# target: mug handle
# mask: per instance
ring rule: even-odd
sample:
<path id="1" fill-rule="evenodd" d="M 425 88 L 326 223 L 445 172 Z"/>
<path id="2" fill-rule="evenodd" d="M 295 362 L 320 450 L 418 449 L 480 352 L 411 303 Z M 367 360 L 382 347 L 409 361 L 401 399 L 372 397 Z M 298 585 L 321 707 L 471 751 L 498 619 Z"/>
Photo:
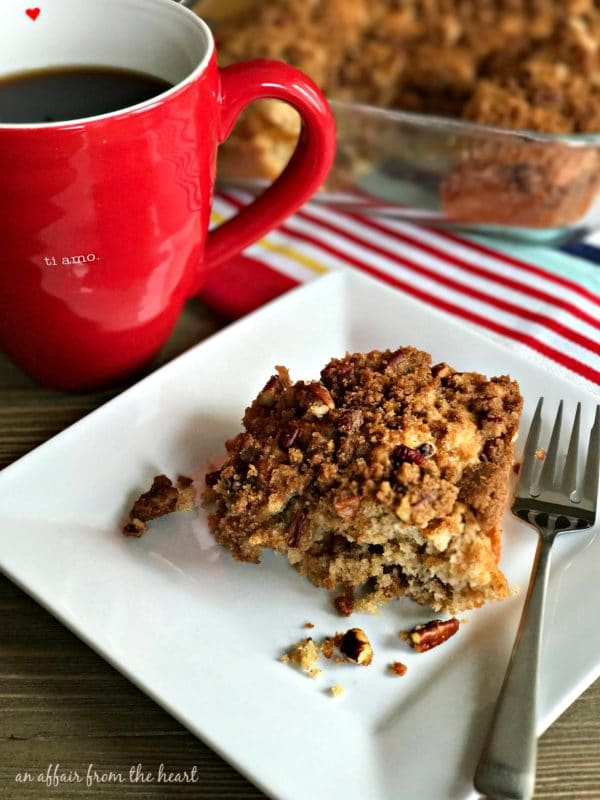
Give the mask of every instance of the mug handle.
<path id="1" fill-rule="evenodd" d="M 223 263 L 259 239 L 282 222 L 315 193 L 325 178 L 332 164 L 335 153 L 335 127 L 332 113 L 323 95 L 314 82 L 300 71 L 282 62 L 266 60 L 256 60 L 232 65 L 220 70 L 221 90 L 219 144 L 228 137 L 239 114 L 252 101 L 266 98 L 284 100 L 299 112 L 303 124 L 298 144 L 287 166 L 271 186 L 235 216 L 207 234 L 203 273 Z"/>

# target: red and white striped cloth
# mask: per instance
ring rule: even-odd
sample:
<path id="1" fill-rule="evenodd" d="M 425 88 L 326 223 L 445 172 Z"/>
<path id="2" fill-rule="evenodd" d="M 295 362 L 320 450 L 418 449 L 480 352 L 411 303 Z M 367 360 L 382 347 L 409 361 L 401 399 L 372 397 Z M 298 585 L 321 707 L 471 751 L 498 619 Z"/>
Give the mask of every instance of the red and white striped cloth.
<path id="1" fill-rule="evenodd" d="M 332 270 L 352 268 L 365 272 L 410 295 L 514 344 L 545 357 L 590 383 L 600 386 L 600 295 L 576 280 L 504 253 L 489 244 L 484 245 L 448 232 L 423 228 L 400 220 L 336 211 L 309 203 L 276 230 L 211 275 L 201 297 L 229 318 L 238 318 L 287 290 Z M 214 202 L 214 218 L 218 222 L 231 215 L 249 200 L 242 192 L 219 192 Z"/>

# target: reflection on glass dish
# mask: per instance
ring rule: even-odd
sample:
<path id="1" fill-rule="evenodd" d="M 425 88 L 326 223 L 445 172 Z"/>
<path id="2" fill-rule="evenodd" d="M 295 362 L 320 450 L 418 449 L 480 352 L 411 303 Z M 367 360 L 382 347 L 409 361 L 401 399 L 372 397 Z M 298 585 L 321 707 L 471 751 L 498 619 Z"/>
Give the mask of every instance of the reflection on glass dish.
<path id="1" fill-rule="evenodd" d="M 502 235 L 535 242 L 554 242 L 579 238 L 600 225 L 600 203 L 595 202 L 600 186 L 600 134 L 574 134 L 566 136 L 503 129 L 453 119 L 378 108 L 373 106 L 333 101 L 338 133 L 338 149 L 334 167 L 326 184 L 315 200 L 339 209 L 350 209 L 364 213 L 380 213 L 441 226 Z M 246 180 L 235 183 L 259 191 L 265 181 Z"/>

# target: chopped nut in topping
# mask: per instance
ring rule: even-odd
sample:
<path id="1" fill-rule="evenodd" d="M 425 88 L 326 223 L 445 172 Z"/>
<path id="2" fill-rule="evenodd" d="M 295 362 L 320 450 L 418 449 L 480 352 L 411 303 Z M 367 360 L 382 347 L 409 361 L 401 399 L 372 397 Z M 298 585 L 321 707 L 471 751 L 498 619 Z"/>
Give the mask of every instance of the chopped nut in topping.
<path id="1" fill-rule="evenodd" d="M 427 458 L 432 454 L 433 448 L 429 444 L 426 448 L 425 444 L 418 449 L 410 448 L 403 444 L 401 444 L 392 454 L 392 458 L 395 463 L 399 465 L 403 463 L 414 464 L 418 466 L 423 466 L 426 462 Z"/>
<path id="2" fill-rule="evenodd" d="M 331 410 L 335 408 L 335 404 L 328 389 L 320 383 L 315 382 L 307 385 L 307 389 L 311 398 L 308 405 L 308 412 L 315 417 L 320 418 L 324 416 Z"/>
<path id="3" fill-rule="evenodd" d="M 432 366 L 431 370 L 434 377 L 441 379 L 450 375 L 452 371 L 448 364 L 441 362 Z"/>
<path id="4" fill-rule="evenodd" d="M 363 666 L 367 666 L 371 664 L 373 656 L 373 651 L 369 639 L 363 630 L 359 628 L 351 628 L 344 634 L 339 646 L 342 654 L 346 656 L 348 660 Z"/>
<path id="5" fill-rule="evenodd" d="M 342 696 L 345 692 L 345 691 L 344 687 L 338 684 L 334 684 L 330 689 L 331 694 L 333 697 L 337 697 Z"/>
<path id="6" fill-rule="evenodd" d="M 264 407 L 269 407 L 273 405 L 276 397 L 276 388 L 278 385 L 278 380 L 277 376 L 271 376 L 257 397 L 258 404 Z"/>
<path id="7" fill-rule="evenodd" d="M 292 521 L 289 534 L 289 546 L 292 547 L 297 548 L 299 545 L 306 519 L 306 515 L 301 512 L 297 512 Z"/>
<path id="8" fill-rule="evenodd" d="M 192 479 L 186 476 L 179 476 L 176 485 L 165 475 L 159 475 L 154 478 L 151 488 L 136 500 L 129 513 L 129 519 L 123 530 L 123 535 L 138 537 L 142 536 L 147 530 L 149 521 L 174 512 L 185 512 L 193 510 L 195 503 L 195 493 Z"/>
<path id="9" fill-rule="evenodd" d="M 285 367 L 280 366 L 276 366 L 277 374 L 270 377 L 257 397 L 258 404 L 268 409 L 275 404 L 277 397 L 282 391 L 284 387 L 290 383 L 288 371 Z"/>
<path id="10" fill-rule="evenodd" d="M 455 634 L 459 628 L 459 621 L 455 617 L 445 620 L 433 620 L 424 624 L 417 625 L 409 631 L 405 632 L 401 632 L 401 637 L 417 652 L 421 653 L 438 646 Z"/>
<path id="11" fill-rule="evenodd" d="M 404 676 L 407 671 L 407 666 L 403 663 L 399 661 L 393 661 L 389 666 L 390 671 L 397 676 Z"/>
<path id="12" fill-rule="evenodd" d="M 221 470 L 217 469 L 209 472 L 205 475 L 205 483 L 208 488 L 213 488 L 218 482 L 220 478 Z"/>
<path id="13" fill-rule="evenodd" d="M 288 423 L 281 432 L 278 438 L 279 445 L 284 449 L 290 449 L 294 444 L 300 432 L 298 425 L 292 423 Z"/>

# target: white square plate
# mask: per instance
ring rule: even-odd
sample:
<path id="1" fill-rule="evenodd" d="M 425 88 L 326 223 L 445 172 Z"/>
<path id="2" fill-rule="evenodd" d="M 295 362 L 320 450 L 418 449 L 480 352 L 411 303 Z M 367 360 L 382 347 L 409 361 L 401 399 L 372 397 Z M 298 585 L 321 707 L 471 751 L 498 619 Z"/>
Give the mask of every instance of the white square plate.
<path id="1" fill-rule="evenodd" d="M 377 282 L 354 273 L 335 273 L 297 290 L 215 335 L 0 473 L 0 568 L 130 679 L 270 795 L 291 800 L 343 797 L 347 800 L 458 799 L 474 796 L 471 781 L 482 738 L 507 662 L 525 593 L 471 613 L 458 635 L 439 648 L 422 655 L 411 653 L 398 637 L 399 631 L 433 615 L 407 600 L 392 603 L 378 615 L 352 618 L 370 635 L 376 656 L 371 668 L 325 665 L 323 675 L 314 681 L 277 661 L 284 649 L 308 632 L 301 627 L 309 619 L 316 637 L 349 627 L 332 609 L 328 595 L 298 576 L 285 561 L 267 554 L 260 567 L 236 563 L 210 539 L 203 513 L 174 515 L 158 521 L 140 541 L 119 534 L 125 509 L 155 474 L 197 471 L 222 452 L 224 440 L 239 431 L 242 412 L 278 364 L 288 365 L 294 378 L 313 378 L 330 357 L 353 351 L 413 344 L 460 369 L 511 375 L 519 380 L 526 401 L 523 424 L 526 429 L 538 396 L 544 393 L 551 410 L 562 396 L 570 412 L 581 399 L 589 430 L 594 394 L 548 372 L 544 363 L 532 361 Z M 558 541 L 553 561 L 544 650 L 539 727 L 541 733 L 599 674 L 600 539 L 589 533 L 567 535 Z M 511 583 L 526 587 L 536 536 L 506 514 L 502 565 Z M 397 658 L 409 666 L 405 678 L 392 677 L 386 666 Z M 345 686 L 346 695 L 334 699 L 326 690 L 335 682 Z"/>

